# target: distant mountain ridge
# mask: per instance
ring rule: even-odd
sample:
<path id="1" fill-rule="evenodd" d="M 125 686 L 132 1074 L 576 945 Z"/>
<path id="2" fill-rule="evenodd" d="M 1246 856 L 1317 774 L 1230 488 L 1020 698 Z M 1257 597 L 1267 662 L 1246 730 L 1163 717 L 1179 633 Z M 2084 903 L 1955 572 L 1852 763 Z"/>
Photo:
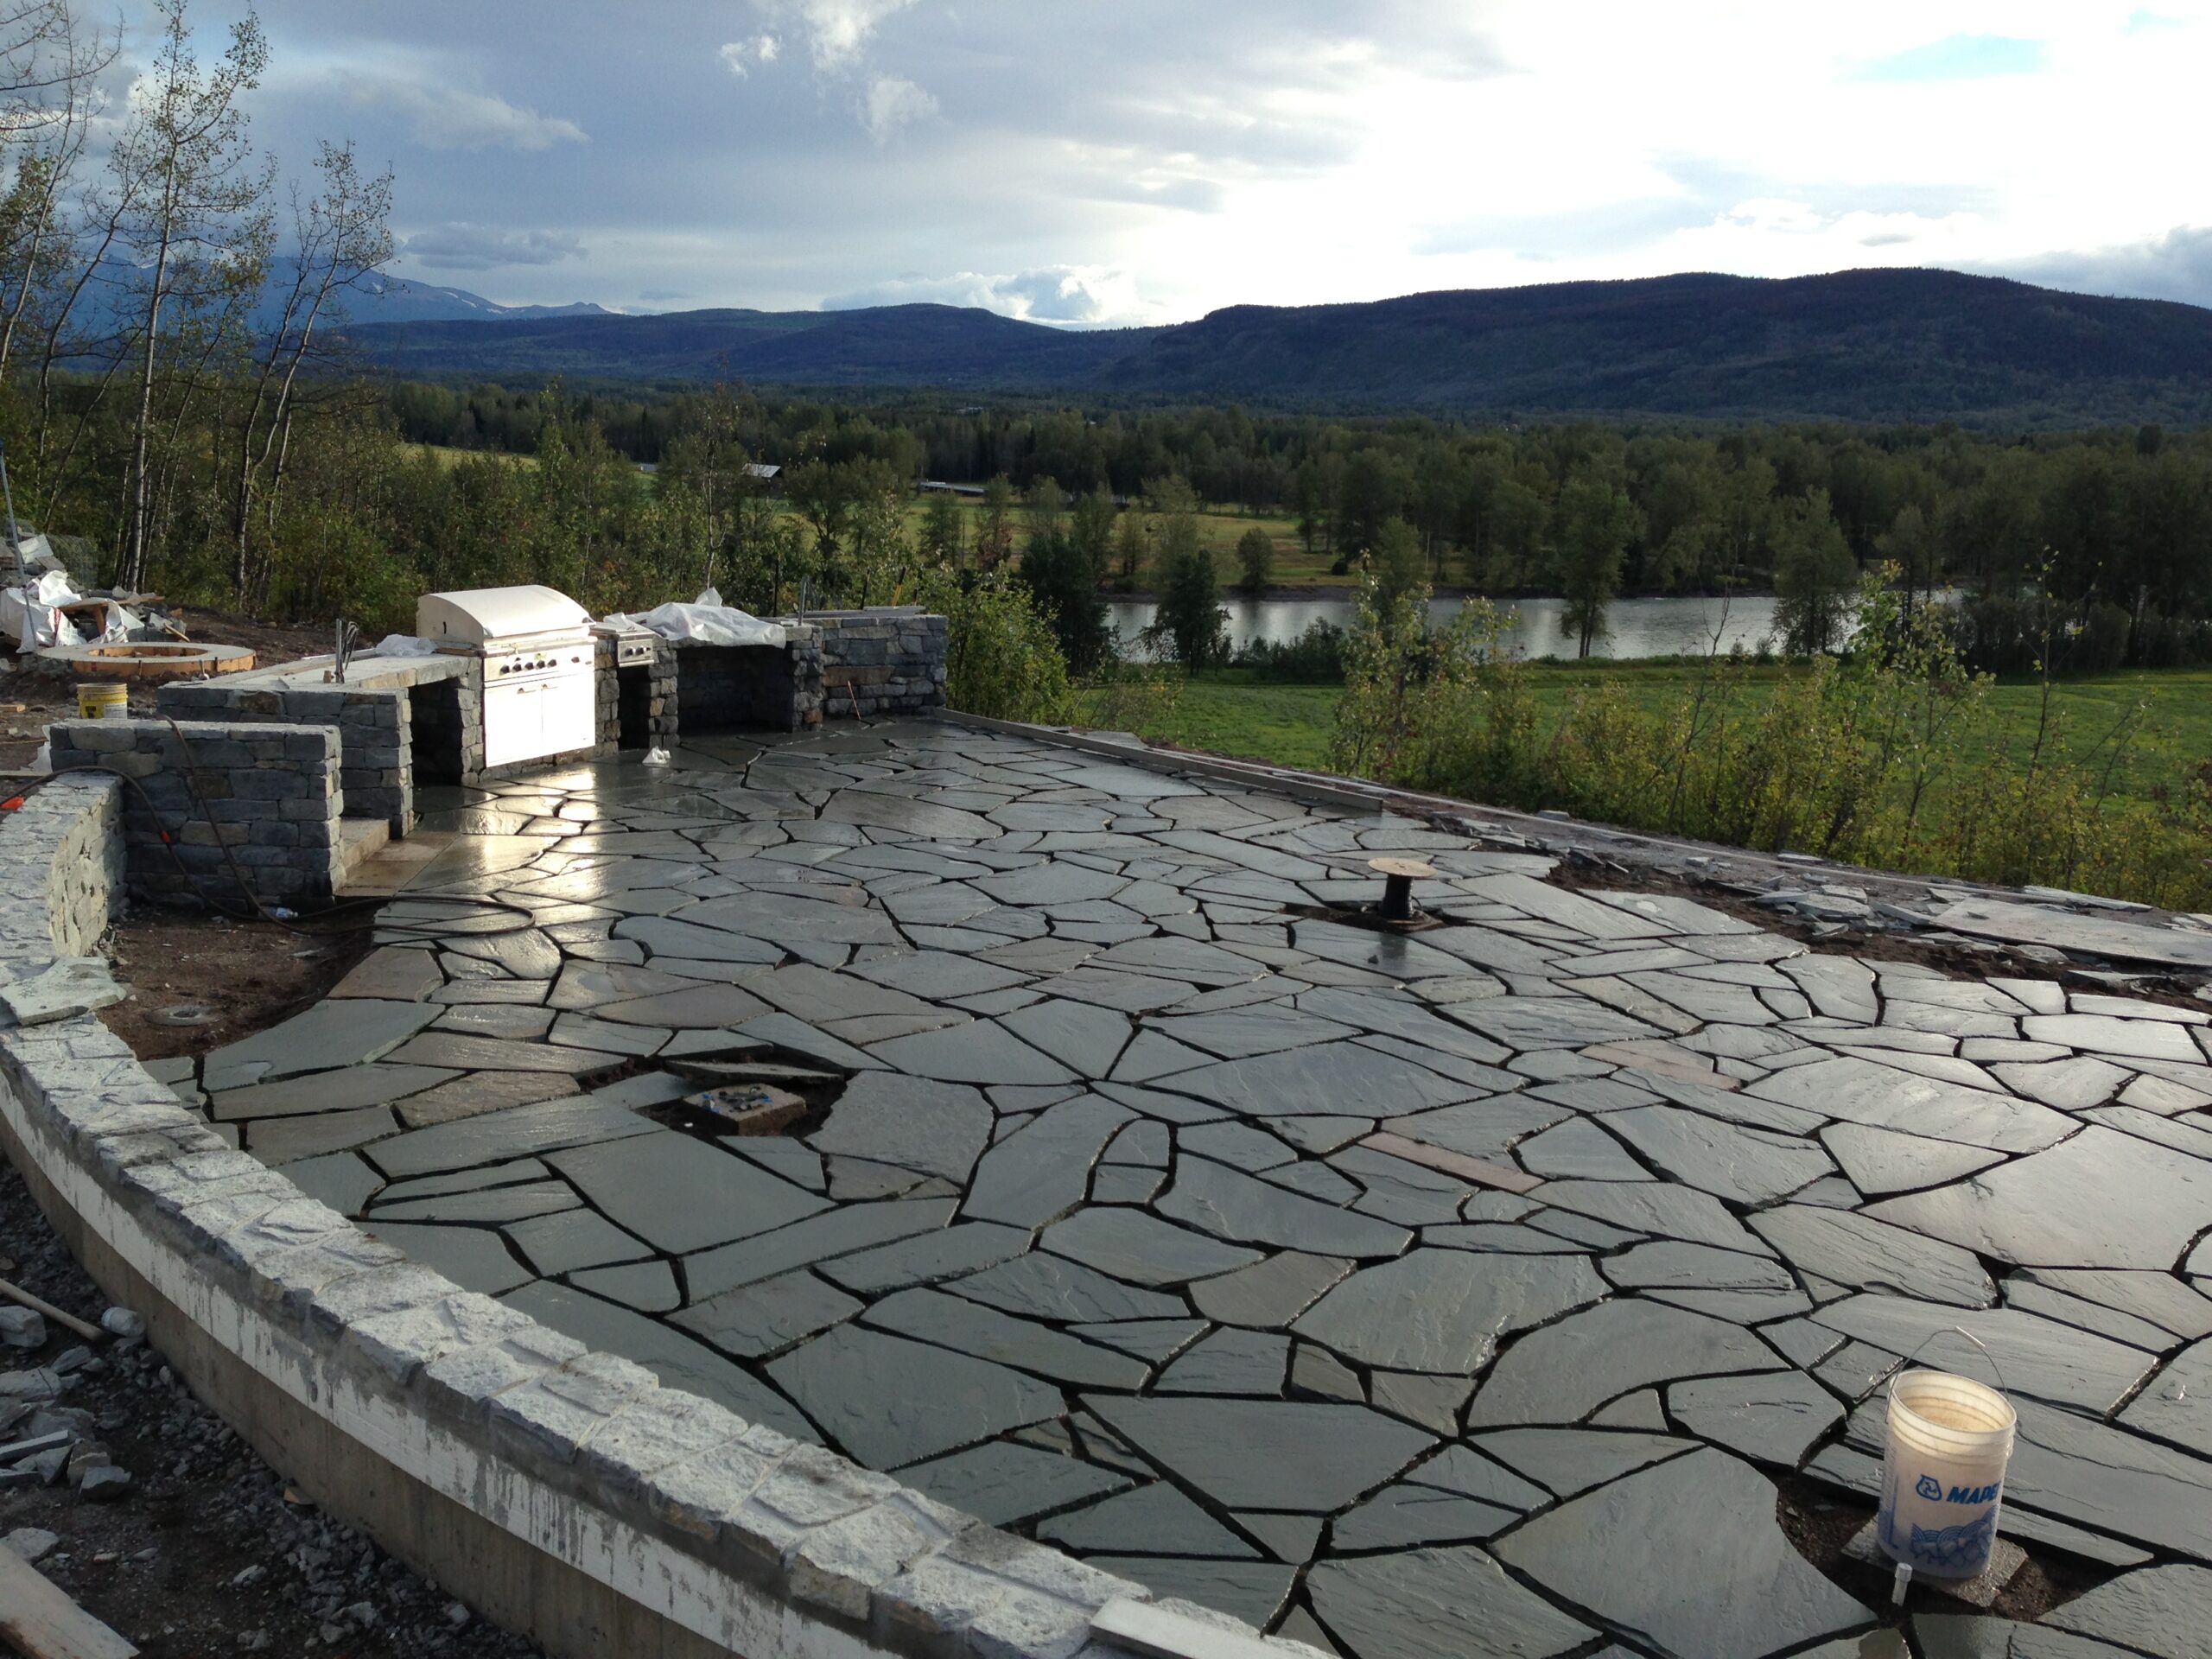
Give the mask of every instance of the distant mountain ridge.
<path id="1" fill-rule="evenodd" d="M 829 388 L 944 388 L 1164 402 L 1237 401 L 1262 407 L 1343 413 L 1414 412 L 1473 417 L 1827 418 L 2033 425 L 2212 419 L 2212 310 L 2168 302 L 2101 298 L 1937 270 L 1876 270 L 1782 280 L 1707 275 L 1420 294 L 1369 302 L 1294 308 L 1236 306 L 1176 327 L 1075 333 L 959 307 L 909 305 L 831 312 L 690 311 L 636 317 L 575 308 L 516 308 L 438 316 L 439 305 L 491 304 L 454 289 L 386 296 L 419 311 L 371 321 L 359 306 L 350 336 L 372 367 L 399 376 L 510 379 L 558 375 L 597 381 L 665 382 L 725 378 Z"/>

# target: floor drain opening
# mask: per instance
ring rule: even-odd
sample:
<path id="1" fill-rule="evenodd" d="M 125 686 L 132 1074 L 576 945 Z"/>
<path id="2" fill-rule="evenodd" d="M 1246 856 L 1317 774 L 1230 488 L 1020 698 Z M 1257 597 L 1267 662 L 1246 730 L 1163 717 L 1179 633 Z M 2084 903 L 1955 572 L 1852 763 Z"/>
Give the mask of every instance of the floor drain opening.
<path id="1" fill-rule="evenodd" d="M 648 1115 L 667 1126 L 705 1138 L 720 1139 L 732 1135 L 802 1139 L 820 1128 L 849 1082 L 849 1073 L 817 1064 L 805 1056 L 750 1048 L 724 1058 L 688 1057 L 665 1063 L 665 1070 L 699 1086 L 695 1092 L 653 1109 Z"/>

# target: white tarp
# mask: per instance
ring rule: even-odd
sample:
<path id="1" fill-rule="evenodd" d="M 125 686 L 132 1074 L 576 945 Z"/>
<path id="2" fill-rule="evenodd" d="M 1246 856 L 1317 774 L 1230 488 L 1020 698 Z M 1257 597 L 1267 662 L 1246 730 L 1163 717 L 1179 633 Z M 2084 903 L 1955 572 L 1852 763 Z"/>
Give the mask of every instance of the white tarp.
<path id="1" fill-rule="evenodd" d="M 385 635 L 375 646 L 358 654 L 366 657 L 397 658 L 435 656 L 437 648 L 434 641 L 416 635 L 393 633 Z"/>
<path id="2" fill-rule="evenodd" d="M 27 585 L 0 589 L 0 632 L 18 641 L 24 650 L 53 646 L 84 644 L 83 637 L 56 607 L 79 599 L 64 572 L 48 571 Z"/>
<path id="3" fill-rule="evenodd" d="M 691 604 L 671 602 L 640 614 L 613 613 L 602 620 L 607 626 L 639 626 L 680 646 L 690 644 L 729 646 L 761 645 L 781 647 L 786 642 L 784 625 L 763 620 L 722 603 L 718 590 L 709 588 Z"/>

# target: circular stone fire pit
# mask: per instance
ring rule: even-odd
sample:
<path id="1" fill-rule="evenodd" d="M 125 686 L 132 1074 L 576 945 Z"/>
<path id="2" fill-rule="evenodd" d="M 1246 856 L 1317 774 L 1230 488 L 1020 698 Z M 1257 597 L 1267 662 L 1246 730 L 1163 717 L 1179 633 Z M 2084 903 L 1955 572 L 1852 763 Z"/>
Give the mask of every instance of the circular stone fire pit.
<path id="1" fill-rule="evenodd" d="M 128 642 L 48 647 L 31 654 L 55 671 L 87 680 L 128 680 L 142 684 L 242 671 L 254 667 L 254 654 L 251 647 L 184 642 Z"/>

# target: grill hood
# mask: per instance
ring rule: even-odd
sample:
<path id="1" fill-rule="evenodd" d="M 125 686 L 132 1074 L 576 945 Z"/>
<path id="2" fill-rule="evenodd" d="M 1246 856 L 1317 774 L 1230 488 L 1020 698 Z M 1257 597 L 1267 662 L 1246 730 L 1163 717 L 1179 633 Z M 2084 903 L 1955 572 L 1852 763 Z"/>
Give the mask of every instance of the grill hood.
<path id="1" fill-rule="evenodd" d="M 478 649 L 502 640 L 563 632 L 575 633 L 589 627 L 593 620 L 582 606 L 557 590 L 541 585 L 523 585 L 427 594 L 418 601 L 416 632 L 443 649 Z"/>

